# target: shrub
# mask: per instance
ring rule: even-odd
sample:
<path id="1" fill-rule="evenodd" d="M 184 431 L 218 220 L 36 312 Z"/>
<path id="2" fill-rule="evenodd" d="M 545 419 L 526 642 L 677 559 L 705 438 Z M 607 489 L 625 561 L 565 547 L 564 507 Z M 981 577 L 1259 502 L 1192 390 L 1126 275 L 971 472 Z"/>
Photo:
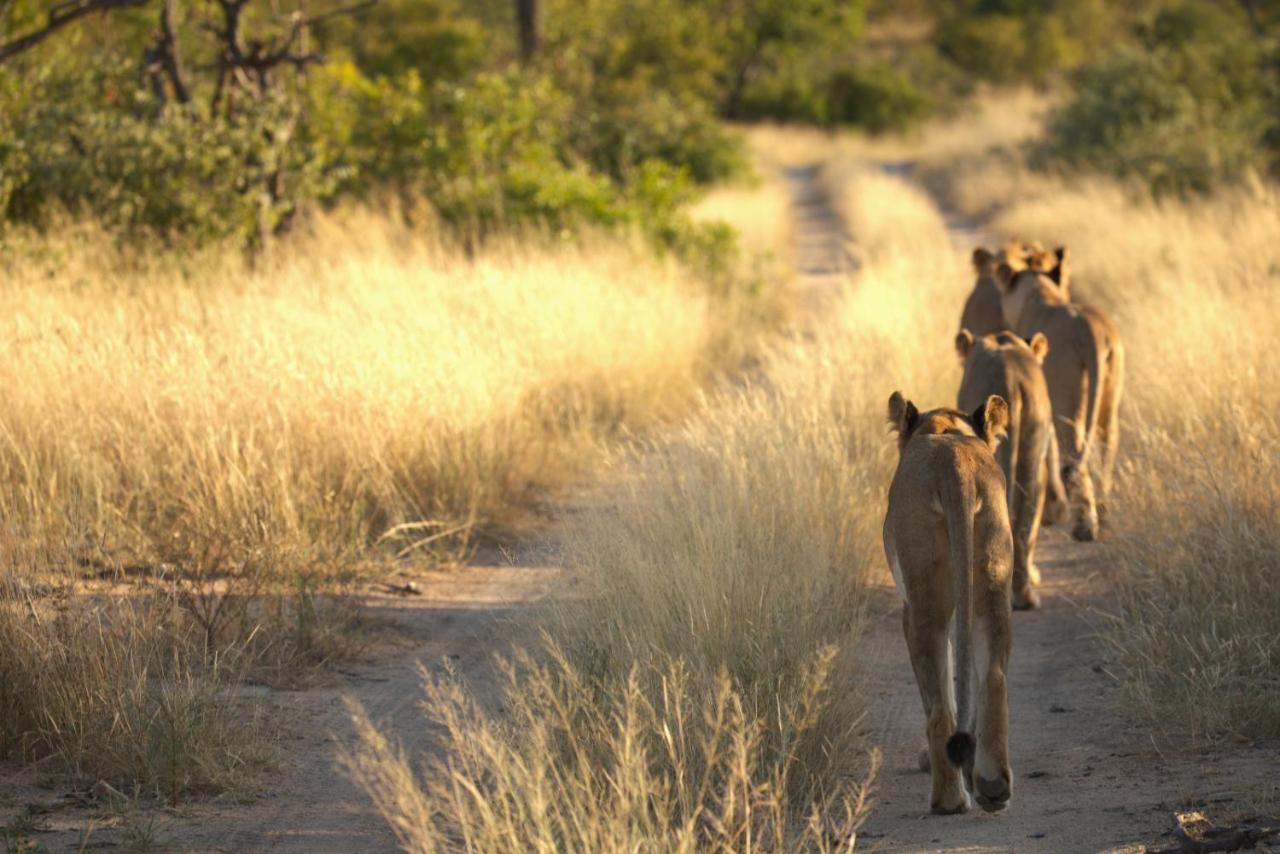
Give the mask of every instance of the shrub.
<path id="1" fill-rule="evenodd" d="M 960 4 L 940 17 L 933 40 L 940 52 L 966 72 L 986 80 L 1003 84 L 1026 83 L 1045 84 L 1076 67 L 1088 55 L 1113 42 L 1123 29 L 1119 20 L 1121 13 L 1101 0 L 980 0 Z"/>
<path id="2" fill-rule="evenodd" d="M 905 130 L 924 118 L 932 108 L 931 100 L 914 85 L 908 77 L 888 65 L 871 65 L 836 72 L 827 85 L 828 120 L 834 123 L 851 124 L 873 133 Z"/>
<path id="3" fill-rule="evenodd" d="M 0 216 L 16 222 L 39 223 L 55 207 L 87 215 L 119 231 L 165 236 L 180 235 L 203 242 L 232 237 L 251 242 L 277 230 L 307 201 L 327 196 L 334 186 L 328 165 L 313 147 L 300 146 L 291 138 L 299 116 L 283 97 L 267 98 L 233 118 L 204 116 L 194 107 L 172 105 L 159 111 L 141 90 L 121 84 L 114 74 L 34 81 L 35 92 L 8 106 L 0 135 Z M 281 182 L 278 192 L 267 192 L 275 180 Z"/>
<path id="4" fill-rule="evenodd" d="M 1120 47 L 1102 60 L 1077 72 L 1073 97 L 1050 117 L 1046 139 L 1036 153 L 1040 161 L 1142 180 L 1156 193 L 1207 192 L 1220 182 L 1236 180 L 1266 163 L 1263 143 L 1267 125 L 1258 46 L 1233 18 L 1201 3 L 1188 3 L 1164 11 L 1144 30 L 1142 47 Z"/>
<path id="5" fill-rule="evenodd" d="M 347 56 L 366 73 L 375 77 L 395 77 L 411 70 L 428 81 L 460 81 L 479 71 L 487 58 L 486 51 L 491 36 L 479 21 L 461 14 L 458 0 L 382 0 L 356 17 L 338 16 L 319 22 L 315 28 L 316 39 L 330 57 Z"/>
<path id="6" fill-rule="evenodd" d="M 960 66 L 983 78 L 1002 83 L 1009 83 L 1022 79 L 1025 73 L 1023 66 L 1026 54 L 1022 21 L 1015 15 L 989 15 L 980 17 L 958 16 L 940 23 L 937 39 L 943 54 Z"/>

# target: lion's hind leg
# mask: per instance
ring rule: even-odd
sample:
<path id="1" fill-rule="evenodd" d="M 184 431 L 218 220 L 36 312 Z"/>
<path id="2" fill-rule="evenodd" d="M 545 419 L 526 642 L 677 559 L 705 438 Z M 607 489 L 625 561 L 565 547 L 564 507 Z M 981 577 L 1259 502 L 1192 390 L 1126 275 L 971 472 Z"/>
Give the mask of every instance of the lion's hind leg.
<path id="1" fill-rule="evenodd" d="M 924 609 L 904 605 L 904 628 L 913 669 L 921 695 L 927 721 L 926 732 L 932 785 L 930 807 L 935 814 L 951 814 L 965 812 L 969 807 L 969 797 L 962 781 L 961 771 L 948 760 L 946 749 L 947 742 L 956 729 L 956 716 L 952 680 L 951 653 L 946 622 L 939 626 L 935 615 Z"/>
<path id="2" fill-rule="evenodd" d="M 977 673 L 977 714 L 976 751 L 973 772 L 973 789 L 979 806 L 990 813 L 1007 807 L 1012 791 L 1012 776 L 1008 752 L 1008 729 L 1007 670 L 1011 644 L 1011 630 L 1007 603 L 992 602 L 992 606 L 974 624 L 975 666 Z"/>

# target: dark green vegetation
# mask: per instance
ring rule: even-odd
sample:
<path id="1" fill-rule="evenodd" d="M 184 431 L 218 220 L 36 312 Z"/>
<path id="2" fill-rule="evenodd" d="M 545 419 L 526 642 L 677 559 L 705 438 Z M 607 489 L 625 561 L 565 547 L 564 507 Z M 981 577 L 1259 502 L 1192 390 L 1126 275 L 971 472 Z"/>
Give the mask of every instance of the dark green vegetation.
<path id="1" fill-rule="evenodd" d="M 840 64 L 840 54 L 857 42 L 865 19 L 864 2 L 768 0 L 604 0 L 585 4 L 560 0 L 537 1 L 537 41 L 521 51 L 512 0 L 398 0 L 268 3 L 263 0 L 80 0 L 53 8 L 102 7 L 5 59 L 5 47 L 45 27 L 47 2 L 14 0 L 0 7 L 0 209 L 6 221 L 44 223 L 53 209 L 90 215 L 117 229 L 200 241 L 234 236 L 254 245 L 287 228 L 306 206 L 391 193 L 412 213 L 427 209 L 471 239 L 511 223 L 534 222 L 554 230 L 585 224 L 639 229 L 660 245 L 715 258 L 730 242 L 724 230 L 690 225 L 678 210 L 701 186 L 745 171 L 739 143 L 721 125 L 721 118 L 857 119 L 873 127 L 895 127 L 923 113 L 924 100 L 885 67 L 869 72 Z M 789 106 L 800 57 L 827 56 L 832 68 L 809 96 L 820 102 L 808 113 Z"/>
<path id="2" fill-rule="evenodd" d="M 1255 13 L 1252 24 L 1245 12 L 1254 6 L 1193 2 L 1172 5 L 1136 22 L 1132 38 L 1074 73 L 1069 97 L 1051 118 L 1047 139 L 1037 153 L 1045 162 L 1140 179 L 1155 193 L 1207 192 L 1218 184 L 1280 166 L 1280 30 Z"/>
<path id="3" fill-rule="evenodd" d="M 522 50 L 514 0 L 413 0 L 280 4 L 252 0 L 13 0 L 0 6 L 0 217 L 9 222 L 46 223 L 52 210 L 92 215 L 118 231 L 200 241 L 232 237 L 254 246 L 287 228 L 309 205 L 392 194 L 410 214 L 429 210 L 471 240 L 505 224 L 533 222 L 556 231 L 584 224 L 642 230 L 658 245 L 714 260 L 733 242 L 723 230 L 689 224 L 679 210 L 702 186 L 743 172 L 741 149 L 719 120 L 780 120 L 901 132 L 936 112 L 957 112 L 980 83 L 1061 88 L 1065 96 L 1036 155 L 1046 167 L 1099 170 L 1143 181 L 1157 191 L 1198 191 L 1277 165 L 1280 146 L 1277 15 L 1261 3 L 1200 0 L 989 0 L 890 2 L 886 0 L 537 0 L 534 39 Z M 81 7 L 100 7 L 25 49 L 15 42 L 46 27 L 50 7 L 59 15 Z"/>
<path id="4" fill-rule="evenodd" d="M 1138 182 L 1156 193 L 1206 192 L 1218 185 L 1280 168 L 1280 8 L 1251 0 L 1141 0 L 1129 4 L 1104 0 L 963 0 L 957 3 L 924 0 L 911 4 L 881 4 L 896 15 L 922 16 L 931 23 L 912 38 L 889 40 L 889 52 L 936 108 L 964 109 L 958 99 L 980 82 L 992 85 L 1030 85 L 1056 92 L 1058 105 L 1050 117 L 1047 138 L 1031 152 L 1034 165 L 1060 171 L 1095 171 Z M 1011 139 L 1024 117 L 1010 115 Z"/>

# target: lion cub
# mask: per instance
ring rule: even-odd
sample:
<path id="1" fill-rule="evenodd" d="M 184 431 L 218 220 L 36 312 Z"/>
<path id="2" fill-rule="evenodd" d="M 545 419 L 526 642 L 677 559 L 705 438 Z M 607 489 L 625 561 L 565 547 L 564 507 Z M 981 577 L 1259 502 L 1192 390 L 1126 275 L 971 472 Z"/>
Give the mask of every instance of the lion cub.
<path id="1" fill-rule="evenodd" d="M 1079 540 L 1095 540 L 1099 532 L 1098 509 L 1090 469 L 1096 456 L 1099 490 L 1104 498 L 1108 495 L 1119 441 L 1118 410 L 1123 388 L 1125 353 L 1119 333 L 1109 319 L 1097 309 L 1072 303 L 1069 297 L 1069 274 L 1067 249 L 1055 249 L 1056 263 L 1051 269 L 1018 269 L 1003 263 L 995 271 L 1001 294 L 1003 314 L 1012 331 L 1025 338 L 1041 331 L 1051 346 L 1042 366 L 1052 405 L 1057 442 L 1063 461 L 1061 474 L 1074 515 L 1073 536 Z"/>
<path id="2" fill-rule="evenodd" d="M 899 438 L 900 459 L 890 487 L 883 533 L 884 549 L 898 590 L 904 601 L 903 624 L 910 657 L 924 705 L 932 782 L 931 809 L 945 815 L 969 809 L 971 792 L 988 812 L 1003 809 L 1011 797 L 1012 779 L 1008 755 L 1008 715 L 1006 673 L 1011 646 L 1010 577 L 1013 550 L 1003 476 L 992 454 L 1008 424 L 1008 406 L 1000 396 L 991 395 L 970 415 L 946 408 L 921 413 L 897 391 L 888 404 L 888 417 Z M 954 620 L 954 687 L 951 633 Z"/>
<path id="3" fill-rule="evenodd" d="M 1056 472 L 1056 456 L 1049 394 L 1041 367 L 1049 348 L 1045 335 L 1037 332 L 1029 342 L 1007 331 L 977 338 L 966 328 L 956 335 L 955 346 L 965 369 L 958 395 L 958 408 L 971 412 L 992 394 L 1004 398 L 1009 406 L 1008 438 L 997 449 L 996 456 L 1005 477 L 1013 540 L 1012 603 L 1014 609 L 1038 608 L 1040 599 L 1033 586 L 1039 583 L 1039 573 L 1034 564 L 1034 554 L 1048 483 Z"/>

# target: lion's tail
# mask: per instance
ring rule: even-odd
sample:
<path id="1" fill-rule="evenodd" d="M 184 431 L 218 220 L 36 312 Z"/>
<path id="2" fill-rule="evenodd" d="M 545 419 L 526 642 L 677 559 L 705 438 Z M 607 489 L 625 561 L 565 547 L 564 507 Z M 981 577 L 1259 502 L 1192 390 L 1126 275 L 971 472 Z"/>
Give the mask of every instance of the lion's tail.
<path id="1" fill-rule="evenodd" d="M 1103 356 L 1100 352 L 1100 344 L 1094 331 L 1090 328 L 1084 357 L 1088 387 L 1088 392 L 1083 440 L 1083 446 L 1073 468 L 1083 471 L 1094 442 L 1098 412 L 1102 395 L 1101 378 Z"/>
<path id="2" fill-rule="evenodd" d="M 972 619 L 973 532 L 976 503 L 976 488 L 973 479 L 960 476 L 946 480 L 941 501 L 945 507 L 950 554 L 955 622 L 954 647 L 957 730 L 949 739 L 946 746 L 947 757 L 954 765 L 965 767 L 972 763 L 975 750 L 973 731 L 974 717 Z"/>

